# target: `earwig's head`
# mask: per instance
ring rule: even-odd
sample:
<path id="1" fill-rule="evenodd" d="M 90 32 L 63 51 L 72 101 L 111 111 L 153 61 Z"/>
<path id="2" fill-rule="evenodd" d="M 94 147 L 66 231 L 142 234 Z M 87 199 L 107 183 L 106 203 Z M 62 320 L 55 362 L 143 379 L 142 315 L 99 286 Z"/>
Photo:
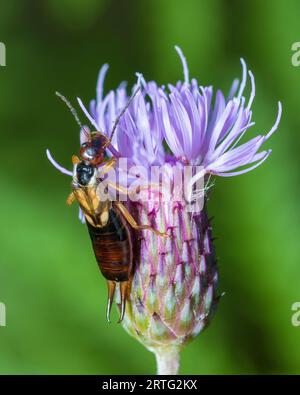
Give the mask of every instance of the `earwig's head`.
<path id="1" fill-rule="evenodd" d="M 86 136 L 86 141 L 81 145 L 80 152 L 81 159 L 89 165 L 98 166 L 104 159 L 105 151 L 110 145 L 115 132 L 119 122 L 121 118 L 137 94 L 140 90 L 139 86 L 130 98 L 127 103 L 123 109 L 117 117 L 115 121 L 112 129 L 110 133 L 110 138 L 107 137 L 99 131 L 95 131 L 90 133 L 87 130 L 82 124 L 78 116 L 76 111 L 69 101 L 62 95 L 58 91 L 56 94 L 68 107 L 73 115 L 77 123 Z"/>
<path id="2" fill-rule="evenodd" d="M 103 160 L 108 141 L 108 138 L 99 132 L 92 132 L 89 136 L 86 142 L 81 145 L 80 151 L 80 155 L 82 160 L 86 161 L 95 166 L 99 165 Z"/>

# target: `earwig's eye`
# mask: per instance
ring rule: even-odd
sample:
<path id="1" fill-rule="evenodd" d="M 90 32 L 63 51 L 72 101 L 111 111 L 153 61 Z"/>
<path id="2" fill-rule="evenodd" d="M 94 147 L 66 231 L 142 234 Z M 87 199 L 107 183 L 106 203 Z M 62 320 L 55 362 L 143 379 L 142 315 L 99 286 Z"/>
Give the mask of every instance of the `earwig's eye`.
<path id="1" fill-rule="evenodd" d="M 82 148 L 86 148 L 88 146 L 87 142 L 85 142 L 82 144 L 81 145 Z"/>

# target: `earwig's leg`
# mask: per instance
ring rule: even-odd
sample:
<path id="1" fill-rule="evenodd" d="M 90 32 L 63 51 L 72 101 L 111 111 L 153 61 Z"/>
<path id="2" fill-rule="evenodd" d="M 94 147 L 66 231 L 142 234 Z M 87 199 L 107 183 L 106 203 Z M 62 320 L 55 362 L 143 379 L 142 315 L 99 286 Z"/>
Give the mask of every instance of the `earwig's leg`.
<path id="1" fill-rule="evenodd" d="M 107 280 L 108 292 L 108 297 L 106 314 L 106 318 L 109 323 L 110 321 L 110 316 L 111 308 L 113 301 L 116 286 L 116 282 L 115 281 Z"/>
<path id="2" fill-rule="evenodd" d="M 128 193 L 128 189 L 119 185 L 117 185 L 114 183 L 110 181 L 107 182 L 108 186 L 109 186 L 113 188 L 117 191 L 121 193 L 126 194 Z"/>
<path id="3" fill-rule="evenodd" d="M 75 200 L 76 199 L 74 194 L 75 193 L 71 192 L 67 199 L 66 203 L 68 204 L 66 205 L 71 205 Z"/>
<path id="4" fill-rule="evenodd" d="M 120 314 L 119 318 L 118 323 L 121 323 L 124 317 L 126 304 L 126 295 L 127 291 L 128 281 L 121 281 L 119 287 L 120 285 L 120 296 L 121 300 L 120 309 Z"/>
<path id="5" fill-rule="evenodd" d="M 120 211 L 128 222 L 132 227 L 133 228 L 137 230 L 150 230 L 153 232 L 157 235 L 164 237 L 168 237 L 168 234 L 164 233 L 165 232 L 160 232 L 156 230 L 149 225 L 138 225 L 135 220 L 131 215 L 125 206 L 120 202 L 116 201 L 115 204 Z"/>
<path id="6" fill-rule="evenodd" d="M 123 187 L 114 183 L 110 181 L 108 181 L 108 185 L 113 188 L 117 191 L 122 193 L 124 194 L 128 194 L 129 192 L 129 190 L 125 187 Z M 143 186 L 139 187 L 139 190 L 148 190 L 151 186 L 152 188 L 154 187 L 159 188 L 159 185 L 157 184 L 150 184 L 147 186 Z"/>
<path id="7" fill-rule="evenodd" d="M 116 158 L 112 158 L 107 161 L 106 161 L 104 165 L 99 168 L 100 172 L 105 174 L 109 172 L 111 169 L 115 167 L 116 163 Z"/>
<path id="8" fill-rule="evenodd" d="M 79 158 L 75 155 L 72 156 L 72 161 L 73 165 L 75 165 L 81 162 Z"/>

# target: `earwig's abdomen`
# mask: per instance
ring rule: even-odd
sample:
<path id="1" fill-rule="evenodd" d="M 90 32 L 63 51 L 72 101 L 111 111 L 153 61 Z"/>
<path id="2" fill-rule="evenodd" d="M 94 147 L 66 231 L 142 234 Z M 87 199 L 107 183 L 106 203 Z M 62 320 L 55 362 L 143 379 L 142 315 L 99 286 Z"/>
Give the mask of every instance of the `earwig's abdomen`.
<path id="1" fill-rule="evenodd" d="M 94 251 L 100 270 L 106 279 L 114 281 L 124 281 L 128 280 L 131 272 L 133 255 L 132 252 L 132 245 L 130 232 L 122 216 L 113 208 L 109 211 L 109 218 L 107 224 L 101 228 L 95 227 L 88 223 L 88 227 Z"/>

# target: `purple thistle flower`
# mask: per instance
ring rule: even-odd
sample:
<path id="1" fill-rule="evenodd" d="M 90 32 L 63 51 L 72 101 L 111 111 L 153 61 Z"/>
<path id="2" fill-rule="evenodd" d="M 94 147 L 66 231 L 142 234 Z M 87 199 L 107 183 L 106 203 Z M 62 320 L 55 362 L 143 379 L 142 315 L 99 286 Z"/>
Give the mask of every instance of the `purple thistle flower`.
<path id="1" fill-rule="evenodd" d="M 227 99 L 219 89 L 214 97 L 212 87 L 201 87 L 195 79 L 190 80 L 186 61 L 180 49 L 175 47 L 183 63 L 184 81 L 159 87 L 154 81 L 146 82 L 140 73 L 137 84 L 141 86 L 141 90 L 122 117 L 112 140 L 113 152 L 108 154 L 128 159 L 129 167 L 134 165 L 143 166 L 150 175 L 151 166 L 164 166 L 171 181 L 171 193 L 173 197 L 177 182 L 175 177 L 176 169 L 183 173 L 185 165 L 200 166 L 202 170 L 194 175 L 194 183 L 200 177 L 204 178 L 205 184 L 202 191 L 196 191 L 194 198 L 204 197 L 204 208 L 198 213 L 188 211 L 189 202 L 181 191 L 182 199 L 174 198 L 166 202 L 151 199 L 156 192 L 149 186 L 147 190 L 148 199 L 128 203 L 128 208 L 140 224 L 148 224 L 162 232 L 167 232 L 172 237 L 164 239 L 148 231 L 143 231 L 137 246 L 139 252 L 135 258 L 133 276 L 123 325 L 127 331 L 151 351 L 156 354 L 159 373 L 169 374 L 176 373 L 179 365 L 178 354 L 183 346 L 205 328 L 216 306 L 218 298 L 216 289 L 218 277 L 210 225 L 206 211 L 206 193 L 207 181 L 210 175 L 233 176 L 251 171 L 266 160 L 272 150 L 260 150 L 262 145 L 276 130 L 280 122 L 282 107 L 279 101 L 277 118 L 272 128 L 265 134 L 250 138 L 246 143 L 241 141 L 253 125 L 251 108 L 255 95 L 254 75 L 247 68 L 245 62 L 241 59 L 243 74 L 241 82 L 234 80 Z M 129 97 L 124 83 L 104 96 L 104 81 L 108 68 L 106 64 L 101 68 L 98 79 L 96 99 L 90 102 L 89 111 L 79 98 L 79 104 L 92 126 L 109 137 L 115 120 L 128 101 Z M 249 100 L 243 96 L 248 74 L 250 78 L 251 90 Z M 57 169 L 66 174 L 72 173 L 58 165 L 47 150 L 48 157 Z M 81 131 L 80 142 L 85 140 Z M 136 84 L 131 91 L 136 90 Z"/>
<path id="2" fill-rule="evenodd" d="M 219 89 L 213 105 L 213 88 L 199 86 L 196 80 L 189 81 L 187 64 L 180 49 L 176 47 L 183 63 L 185 80 L 174 85 L 168 84 L 168 90 L 164 87 L 158 87 L 155 82 L 145 82 L 142 77 L 142 93 L 124 115 L 111 144 L 120 152 L 121 156 L 131 159 L 133 164 L 162 164 L 168 161 L 162 144 L 165 140 L 177 161 L 186 160 L 192 164 L 202 165 L 207 173 L 222 176 L 233 176 L 248 172 L 260 165 L 270 154 L 272 150 L 258 152 L 262 145 L 276 130 L 280 121 L 282 110 L 281 103 L 278 101 L 278 114 L 274 125 L 266 135 L 259 135 L 242 144 L 239 144 L 242 138 L 255 123 L 251 121 L 252 115 L 251 106 L 255 96 L 255 85 L 253 73 L 249 71 L 251 86 L 251 93 L 248 102 L 243 95 L 247 80 L 247 68 L 245 62 L 241 59 L 243 70 L 242 82 L 234 81 L 227 100 Z M 103 98 L 104 77 L 109 67 L 105 64 L 100 70 L 97 87 L 97 99 L 90 102 L 90 114 L 79 99 L 79 104 L 94 127 L 108 135 L 117 116 L 128 100 L 126 86 L 123 82 L 116 91 L 111 91 Z M 251 165 L 241 170 L 237 169 Z"/>

